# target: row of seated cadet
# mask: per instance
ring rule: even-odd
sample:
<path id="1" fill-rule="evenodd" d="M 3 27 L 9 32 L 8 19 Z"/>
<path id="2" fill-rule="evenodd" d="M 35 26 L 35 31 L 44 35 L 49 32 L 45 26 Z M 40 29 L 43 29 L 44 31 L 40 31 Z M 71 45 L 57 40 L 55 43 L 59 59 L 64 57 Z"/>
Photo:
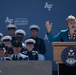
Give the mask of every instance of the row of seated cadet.
<path id="1" fill-rule="evenodd" d="M 23 39 L 26 34 L 26 32 L 25 31 L 21 29 L 17 29 L 17 26 L 13 24 L 11 24 L 7 25 L 7 27 L 8 35 L 4 36 L 2 35 L 4 34 L 0 33 L 0 60 L 45 60 L 44 54 L 46 53 L 46 49 L 45 45 L 44 40 L 38 37 L 38 33 L 40 29 L 38 25 L 31 25 L 30 28 L 31 33 L 31 37 L 25 39 L 24 43 L 23 40 Z"/>

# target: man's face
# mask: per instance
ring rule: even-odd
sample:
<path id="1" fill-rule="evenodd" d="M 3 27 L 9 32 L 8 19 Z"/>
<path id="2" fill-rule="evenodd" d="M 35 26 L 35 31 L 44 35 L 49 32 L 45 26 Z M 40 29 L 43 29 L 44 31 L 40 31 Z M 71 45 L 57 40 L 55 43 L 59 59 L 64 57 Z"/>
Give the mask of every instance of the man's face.
<path id="1" fill-rule="evenodd" d="M 19 54 L 21 50 L 21 48 L 19 47 L 14 47 L 13 49 L 15 54 Z"/>
<path id="2" fill-rule="evenodd" d="M 6 45 L 4 46 L 9 46 L 7 47 L 11 46 L 11 42 L 2 42 Z"/>
<path id="3" fill-rule="evenodd" d="M 30 51 L 32 51 L 34 47 L 34 45 L 32 44 L 28 45 L 27 43 L 26 48 Z"/>
<path id="4" fill-rule="evenodd" d="M 9 37 L 10 36 L 14 36 L 15 32 L 15 29 L 9 29 L 8 32 Z"/>
<path id="5" fill-rule="evenodd" d="M 5 49 L 1 49 L 0 52 L 0 57 L 3 57 L 5 55 L 4 50 Z"/>
<path id="6" fill-rule="evenodd" d="M 38 31 L 36 30 L 31 30 L 31 33 L 32 37 L 37 37 L 38 33 Z"/>
<path id="7" fill-rule="evenodd" d="M 22 41 L 24 36 L 20 35 L 17 35 L 16 37 L 17 41 L 21 42 Z"/>
<path id="8" fill-rule="evenodd" d="M 75 29 L 76 25 L 76 22 L 74 21 L 69 21 L 68 24 L 69 29 Z"/>

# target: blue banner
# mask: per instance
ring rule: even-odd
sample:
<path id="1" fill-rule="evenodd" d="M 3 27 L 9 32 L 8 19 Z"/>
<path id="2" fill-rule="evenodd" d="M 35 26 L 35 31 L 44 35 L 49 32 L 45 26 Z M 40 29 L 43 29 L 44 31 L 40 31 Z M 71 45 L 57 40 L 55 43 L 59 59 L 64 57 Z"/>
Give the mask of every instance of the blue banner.
<path id="1" fill-rule="evenodd" d="M 46 51 L 47 49 L 45 56 L 46 60 L 52 60 L 53 62 L 53 70 L 57 70 L 57 66 L 53 60 L 53 51 L 51 43 L 49 42 L 46 34 L 47 32 L 45 25 L 45 23 L 48 19 L 53 25 L 52 30 L 52 32 L 54 35 L 58 33 L 61 29 L 66 29 L 67 27 L 65 20 L 69 15 L 73 15 L 76 16 L 76 0 L 0 0 L 0 32 L 4 34 L 2 35 L 7 35 L 7 29 L 6 27 L 9 23 L 10 22 L 16 25 L 18 29 L 22 29 L 26 31 L 26 35 L 24 39 L 31 36 L 30 34 L 29 27 L 30 25 L 35 24 L 40 26 L 40 30 L 38 36 L 44 39 L 45 41 L 46 47 Z"/>

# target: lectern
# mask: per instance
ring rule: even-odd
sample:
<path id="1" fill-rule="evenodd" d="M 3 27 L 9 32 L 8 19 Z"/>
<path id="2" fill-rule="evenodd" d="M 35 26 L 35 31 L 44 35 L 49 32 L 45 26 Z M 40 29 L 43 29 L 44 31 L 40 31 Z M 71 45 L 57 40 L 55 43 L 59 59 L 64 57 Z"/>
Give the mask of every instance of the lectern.
<path id="1" fill-rule="evenodd" d="M 55 61 L 57 65 L 58 63 L 58 75 L 76 75 L 76 66 L 71 67 L 64 64 L 61 58 L 61 55 L 64 49 L 70 46 L 76 47 L 76 42 L 54 42 L 52 43 L 54 56 L 54 61 Z"/>

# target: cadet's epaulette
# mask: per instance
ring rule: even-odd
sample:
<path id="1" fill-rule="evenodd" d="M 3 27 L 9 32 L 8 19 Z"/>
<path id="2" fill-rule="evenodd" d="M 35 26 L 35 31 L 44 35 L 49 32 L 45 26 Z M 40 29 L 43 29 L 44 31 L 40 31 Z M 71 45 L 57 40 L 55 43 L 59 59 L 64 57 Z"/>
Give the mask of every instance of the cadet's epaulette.
<path id="1" fill-rule="evenodd" d="M 32 53 L 37 53 L 34 51 L 32 51 Z"/>
<path id="2" fill-rule="evenodd" d="M 32 51 L 32 55 L 36 55 L 36 51 Z"/>
<path id="3" fill-rule="evenodd" d="M 36 55 L 37 53 L 38 55 L 38 51 L 32 51 L 32 53 Z"/>
<path id="4" fill-rule="evenodd" d="M 35 52 L 38 54 L 38 51 Z"/>
<path id="5" fill-rule="evenodd" d="M 5 60 L 13 60 L 9 57 L 4 57 Z"/>
<path id="6" fill-rule="evenodd" d="M 38 52 L 33 50 L 32 52 L 38 53 Z"/>
<path id="7" fill-rule="evenodd" d="M 27 54 L 28 51 L 23 51 L 22 54 Z"/>

